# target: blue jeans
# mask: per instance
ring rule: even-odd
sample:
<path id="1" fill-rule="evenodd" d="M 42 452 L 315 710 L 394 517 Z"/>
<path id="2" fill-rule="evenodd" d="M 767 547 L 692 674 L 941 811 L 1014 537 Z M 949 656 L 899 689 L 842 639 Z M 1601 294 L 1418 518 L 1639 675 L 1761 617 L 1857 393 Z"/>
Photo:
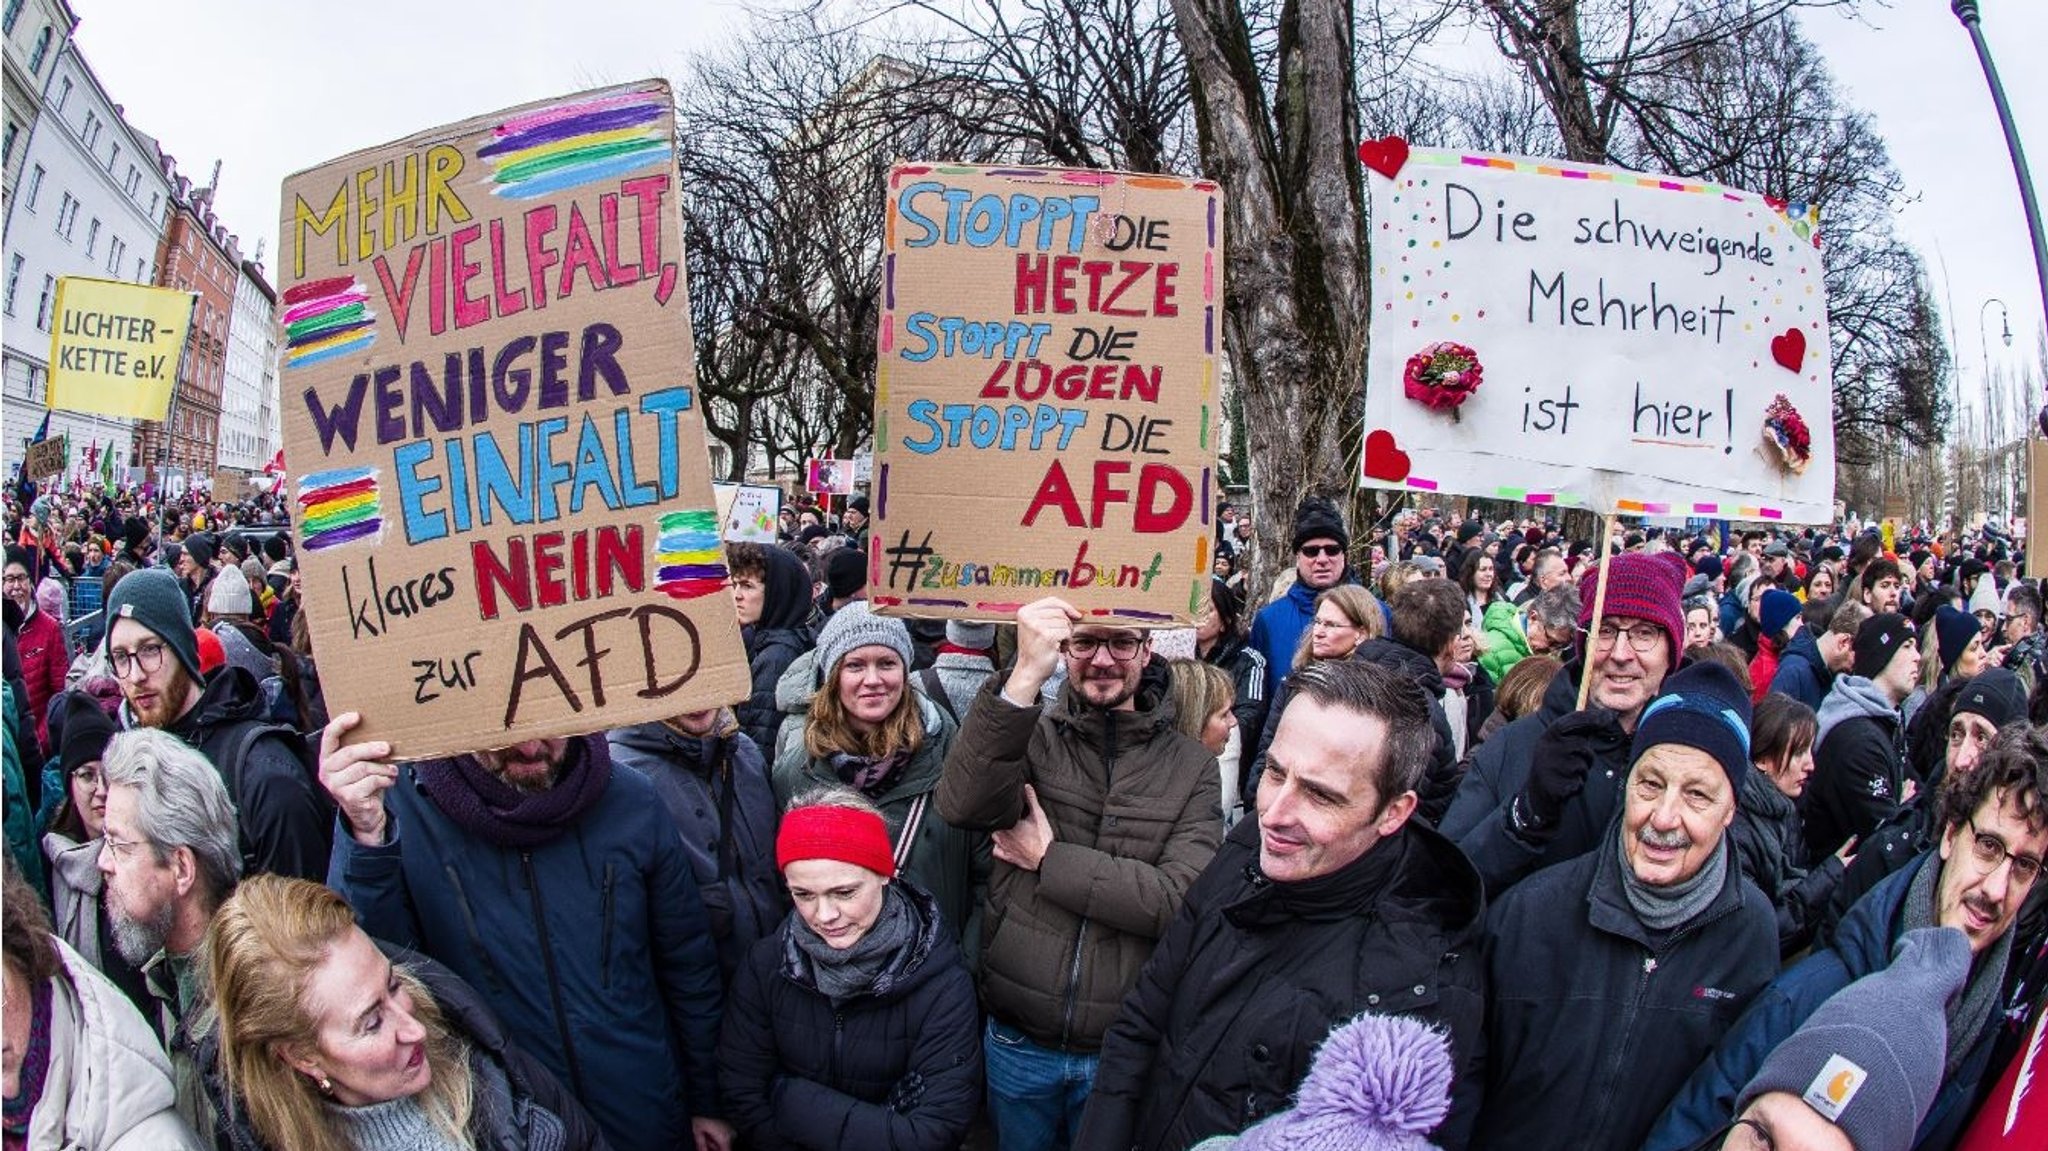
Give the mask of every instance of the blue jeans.
<path id="1" fill-rule="evenodd" d="M 1099 1060 L 1097 1056 L 1063 1053 L 1034 1044 L 1023 1033 L 990 1019 L 986 1027 L 984 1041 L 989 1119 L 996 1133 L 998 1151 L 1065 1151 L 1078 1131 L 1082 1112 L 1093 1085 Z"/>

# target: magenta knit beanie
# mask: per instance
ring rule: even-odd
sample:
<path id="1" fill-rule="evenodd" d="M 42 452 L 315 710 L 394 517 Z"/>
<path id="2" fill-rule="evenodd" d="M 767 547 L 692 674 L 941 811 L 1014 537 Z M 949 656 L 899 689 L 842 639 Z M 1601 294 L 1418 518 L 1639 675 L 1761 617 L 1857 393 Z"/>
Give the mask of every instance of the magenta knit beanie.
<path id="1" fill-rule="evenodd" d="M 1666 632 L 1670 649 L 1670 667 L 1677 667 L 1683 646 L 1684 620 L 1682 609 L 1682 591 L 1689 567 L 1678 554 L 1668 552 L 1652 554 L 1628 553 L 1610 556 L 1604 618 L 1630 617 L 1651 622 Z M 1598 565 L 1590 566 L 1580 579 L 1580 628 L 1592 627 Z"/>

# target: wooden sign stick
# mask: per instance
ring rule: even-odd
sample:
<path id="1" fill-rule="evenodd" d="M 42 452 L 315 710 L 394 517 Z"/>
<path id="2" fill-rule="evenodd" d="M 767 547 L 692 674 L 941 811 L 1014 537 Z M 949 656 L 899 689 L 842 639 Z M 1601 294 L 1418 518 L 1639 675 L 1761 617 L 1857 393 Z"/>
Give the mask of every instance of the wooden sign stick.
<path id="1" fill-rule="evenodd" d="M 1588 702 L 1607 590 L 1612 537 L 1615 529 L 1615 514 L 1609 513 L 1603 516 L 1593 608 L 1583 656 L 1584 662 L 1575 710 L 1584 710 Z"/>

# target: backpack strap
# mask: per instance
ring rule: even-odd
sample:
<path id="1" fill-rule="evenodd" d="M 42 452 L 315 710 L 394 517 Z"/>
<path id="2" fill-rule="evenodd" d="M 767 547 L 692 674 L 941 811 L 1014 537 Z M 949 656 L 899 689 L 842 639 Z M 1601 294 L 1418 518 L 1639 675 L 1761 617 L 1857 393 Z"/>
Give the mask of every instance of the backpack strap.
<path id="1" fill-rule="evenodd" d="M 961 721 L 945 689 L 936 667 L 926 667 L 918 673 L 925 696 L 939 706 L 957 726 Z"/>
<path id="2" fill-rule="evenodd" d="M 917 796 L 911 805 L 897 839 L 892 855 L 896 868 L 900 872 L 906 867 L 931 796 L 930 791 Z"/>

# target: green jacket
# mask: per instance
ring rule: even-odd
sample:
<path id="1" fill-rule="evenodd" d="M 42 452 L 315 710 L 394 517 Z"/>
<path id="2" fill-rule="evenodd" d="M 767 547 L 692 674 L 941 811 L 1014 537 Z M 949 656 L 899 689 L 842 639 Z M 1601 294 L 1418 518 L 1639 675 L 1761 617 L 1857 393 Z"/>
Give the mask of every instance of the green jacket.
<path id="1" fill-rule="evenodd" d="M 1478 662 L 1495 684 L 1500 683 L 1510 669 L 1531 654 L 1523 624 L 1524 618 L 1520 609 L 1508 602 L 1498 601 L 1486 607 L 1482 622 L 1482 650 Z"/>
<path id="2" fill-rule="evenodd" d="M 38 770 L 40 765 L 23 765 L 16 735 L 25 720 L 20 711 L 21 703 L 15 695 L 12 683 L 0 683 L 0 726 L 4 726 L 4 816 L 6 844 L 25 880 L 47 900 L 48 896 L 43 859 L 27 794 L 25 770 Z"/>

